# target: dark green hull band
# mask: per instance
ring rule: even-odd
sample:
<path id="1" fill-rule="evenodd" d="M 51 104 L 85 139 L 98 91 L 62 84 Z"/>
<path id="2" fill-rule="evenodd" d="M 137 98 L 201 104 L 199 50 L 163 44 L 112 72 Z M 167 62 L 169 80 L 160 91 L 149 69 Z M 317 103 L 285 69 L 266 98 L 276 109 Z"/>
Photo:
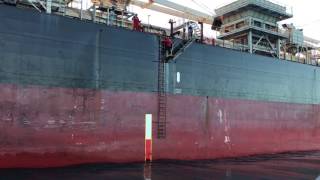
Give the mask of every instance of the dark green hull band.
<path id="1" fill-rule="evenodd" d="M 39 85 L 49 87 L 103 89 L 116 91 L 157 92 L 157 68 L 159 41 L 157 36 L 114 27 L 110 27 L 60 16 L 49 15 L 31 10 L 26 10 L 0 5 L 0 82 L 7 84 L 30 85 Z M 169 92 L 183 95 L 206 96 L 235 99 L 310 104 L 319 104 L 320 100 L 319 68 L 310 66 L 221 48 L 198 44 L 193 44 L 173 63 L 168 64 L 167 79 Z M 181 83 L 176 82 L 176 72 L 181 73 Z"/>

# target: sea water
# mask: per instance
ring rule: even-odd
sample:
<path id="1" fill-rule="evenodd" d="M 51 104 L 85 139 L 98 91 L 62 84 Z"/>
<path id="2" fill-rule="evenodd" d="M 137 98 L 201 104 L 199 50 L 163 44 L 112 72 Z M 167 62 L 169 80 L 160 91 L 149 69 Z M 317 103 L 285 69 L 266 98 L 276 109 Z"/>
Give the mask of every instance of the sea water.
<path id="1" fill-rule="evenodd" d="M 231 159 L 192 161 L 163 161 L 150 163 L 120 164 L 96 164 L 76 166 L 60 168 L 38 169 L 6 169 L 0 170 L 0 179 L 3 180 L 110 180 L 185 180 L 259 180 L 320 180 L 320 152 L 309 152 L 307 153 L 296 153 L 269 155 Z"/>

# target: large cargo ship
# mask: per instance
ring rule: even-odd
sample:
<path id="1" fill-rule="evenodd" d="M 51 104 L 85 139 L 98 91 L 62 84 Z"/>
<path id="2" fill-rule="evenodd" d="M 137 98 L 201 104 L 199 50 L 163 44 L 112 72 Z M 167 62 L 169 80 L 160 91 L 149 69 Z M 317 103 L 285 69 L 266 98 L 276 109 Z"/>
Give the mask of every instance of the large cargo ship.
<path id="1" fill-rule="evenodd" d="M 40 13 L 32 9 L 21 8 L 0 4 L 0 164 L 0 168 L 29 167 L 50 167 L 89 163 L 123 163 L 144 161 L 146 157 L 146 135 L 146 117 L 152 118 L 152 149 L 147 149 L 148 153 L 152 153 L 152 160 L 185 160 L 210 159 L 286 152 L 291 151 L 307 151 L 320 149 L 320 71 L 318 67 L 211 45 L 193 42 L 172 61 L 165 63 L 159 61 L 162 57 L 160 36 L 149 33 L 133 31 L 128 29 L 85 21 L 52 14 Z"/>

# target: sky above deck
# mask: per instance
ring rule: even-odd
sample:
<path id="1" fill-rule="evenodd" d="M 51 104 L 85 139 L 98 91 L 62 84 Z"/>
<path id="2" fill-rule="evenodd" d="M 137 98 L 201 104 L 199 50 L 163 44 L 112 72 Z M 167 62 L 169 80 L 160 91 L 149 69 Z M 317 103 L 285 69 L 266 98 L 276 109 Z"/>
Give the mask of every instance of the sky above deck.
<path id="1" fill-rule="evenodd" d="M 320 1 L 316 0 L 278 0 L 274 1 L 282 5 L 285 5 L 292 10 L 294 17 L 281 23 L 292 23 L 298 28 L 303 29 L 306 36 L 320 40 L 320 7 Z M 181 18 L 177 18 L 159 13 L 150 10 L 134 7 L 130 7 L 128 9 L 138 13 L 141 20 L 146 24 L 150 21 L 150 24 L 169 28 L 168 20 L 171 18 L 175 19 L 178 22 L 183 20 Z M 210 12 L 213 13 L 216 8 L 234 1 L 236 0 L 169 0 L 176 3 L 210 14 Z M 210 26 L 207 24 L 205 31 L 206 36 L 213 37 L 217 34 L 210 30 Z"/>

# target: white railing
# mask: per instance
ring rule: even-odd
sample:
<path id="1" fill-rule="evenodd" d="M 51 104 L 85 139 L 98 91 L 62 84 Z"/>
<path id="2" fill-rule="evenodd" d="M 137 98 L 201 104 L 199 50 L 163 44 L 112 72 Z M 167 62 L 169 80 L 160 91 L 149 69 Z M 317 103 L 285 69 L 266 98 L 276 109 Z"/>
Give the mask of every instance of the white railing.
<path id="1" fill-rule="evenodd" d="M 248 45 L 236 43 L 231 41 L 217 39 L 209 38 L 204 38 L 204 42 L 202 43 L 210 45 L 217 46 L 225 48 L 237 50 L 242 51 L 248 51 L 249 48 Z"/>

